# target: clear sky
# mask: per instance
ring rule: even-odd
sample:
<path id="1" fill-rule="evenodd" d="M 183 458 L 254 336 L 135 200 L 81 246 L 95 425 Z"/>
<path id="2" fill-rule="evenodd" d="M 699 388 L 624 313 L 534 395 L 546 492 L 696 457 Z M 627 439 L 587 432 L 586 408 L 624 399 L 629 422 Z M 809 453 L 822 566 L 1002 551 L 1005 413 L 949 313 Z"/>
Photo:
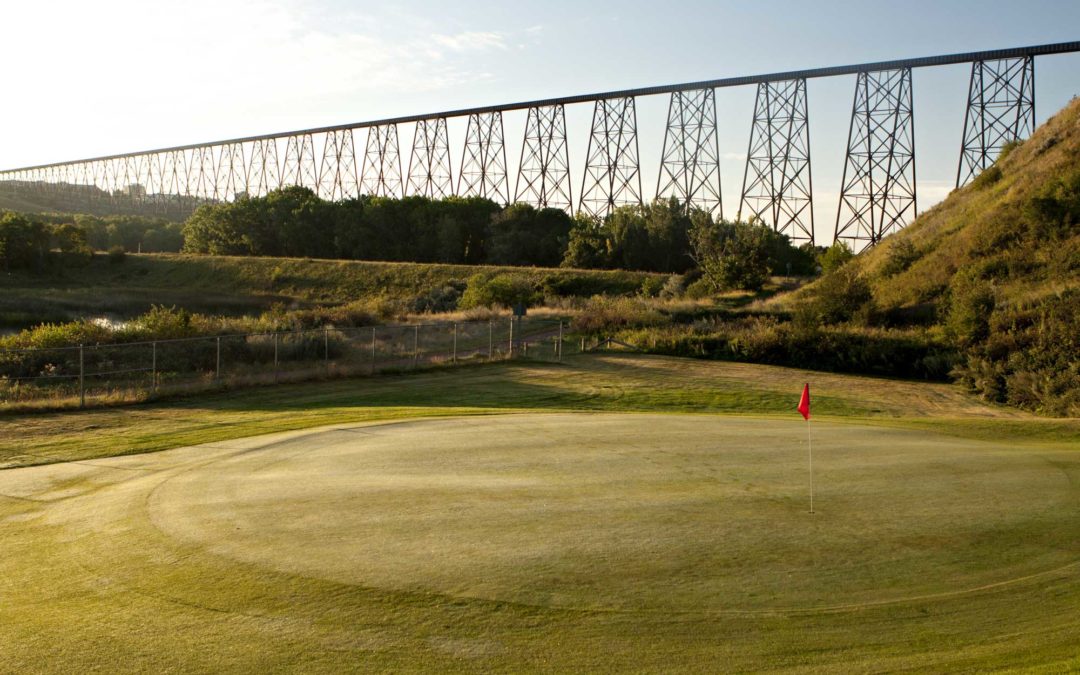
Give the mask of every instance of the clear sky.
<path id="1" fill-rule="evenodd" d="M 535 98 L 738 75 L 1080 39 L 1080 0 L 897 0 L 652 2 L 637 1 L 449 2 L 442 0 L 347 1 L 343 0 L 27 1 L 0 0 L 0 76 L 6 96 L 0 112 L 0 167 L 7 168 L 195 142 Z M 944 196 L 955 181 L 969 65 L 915 70 L 914 89 L 920 211 Z M 812 151 L 818 231 L 832 233 L 854 83 L 851 76 L 809 82 Z M 718 91 L 725 214 L 735 214 L 753 107 L 753 87 Z M 1080 55 L 1042 57 L 1036 61 L 1037 110 L 1040 123 L 1080 91 Z M 667 97 L 638 99 L 644 193 L 655 192 Z M 579 191 L 591 106 L 568 108 L 575 198 Z M 516 166 L 524 113 L 505 118 L 509 163 Z M 450 124 L 457 172 L 464 119 Z M 403 146 L 411 140 L 411 131 L 402 129 Z"/>

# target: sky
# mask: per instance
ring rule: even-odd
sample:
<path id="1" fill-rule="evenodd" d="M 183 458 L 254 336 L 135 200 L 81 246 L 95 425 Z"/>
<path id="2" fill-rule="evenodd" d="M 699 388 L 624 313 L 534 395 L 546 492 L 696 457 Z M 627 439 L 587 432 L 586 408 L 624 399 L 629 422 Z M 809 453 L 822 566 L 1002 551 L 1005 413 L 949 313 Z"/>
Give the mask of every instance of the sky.
<path id="1" fill-rule="evenodd" d="M 0 63 L 5 100 L 0 110 L 0 169 L 260 134 L 547 97 L 778 71 L 1075 40 L 1080 39 L 1080 0 L 795 1 L 777 0 L 690 2 L 554 0 L 527 2 L 401 0 L 376 2 L 335 0 L 127 0 L 0 2 Z M 955 182 L 970 65 L 915 70 L 914 77 L 917 173 L 920 212 L 945 196 Z M 855 76 L 811 80 L 808 85 L 817 231 L 831 233 L 841 181 Z M 717 91 L 724 215 L 734 215 L 741 188 L 753 109 L 753 86 Z M 1040 123 L 1080 92 L 1080 54 L 1040 57 L 1036 62 L 1036 111 Z M 638 99 L 638 123 L 644 194 L 655 193 L 668 100 L 665 95 Z M 587 104 L 567 108 L 573 191 L 579 193 L 592 108 Z M 514 172 L 525 122 L 524 112 L 505 116 L 507 153 Z M 455 173 L 461 156 L 465 119 L 450 120 Z M 401 129 L 404 153 L 412 131 Z"/>

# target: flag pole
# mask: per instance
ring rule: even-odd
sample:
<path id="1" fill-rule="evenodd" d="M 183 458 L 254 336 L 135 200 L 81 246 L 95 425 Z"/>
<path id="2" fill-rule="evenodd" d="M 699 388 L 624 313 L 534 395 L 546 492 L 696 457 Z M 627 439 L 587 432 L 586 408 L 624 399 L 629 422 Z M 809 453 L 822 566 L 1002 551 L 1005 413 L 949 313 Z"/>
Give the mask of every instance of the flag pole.
<path id="1" fill-rule="evenodd" d="M 813 500 L 814 496 L 813 479 L 812 448 L 811 435 L 810 421 L 807 417 L 808 449 L 810 484 L 810 514 L 814 514 Z"/>

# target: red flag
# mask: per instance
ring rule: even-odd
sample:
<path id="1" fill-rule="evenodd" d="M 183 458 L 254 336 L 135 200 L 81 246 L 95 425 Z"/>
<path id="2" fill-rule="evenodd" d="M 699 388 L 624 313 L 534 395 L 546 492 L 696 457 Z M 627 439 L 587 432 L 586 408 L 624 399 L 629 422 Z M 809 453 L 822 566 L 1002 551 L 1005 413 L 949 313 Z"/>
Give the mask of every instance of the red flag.
<path id="1" fill-rule="evenodd" d="M 804 387 L 797 409 L 807 421 L 810 417 L 810 394 L 809 385 L 807 382 Z"/>

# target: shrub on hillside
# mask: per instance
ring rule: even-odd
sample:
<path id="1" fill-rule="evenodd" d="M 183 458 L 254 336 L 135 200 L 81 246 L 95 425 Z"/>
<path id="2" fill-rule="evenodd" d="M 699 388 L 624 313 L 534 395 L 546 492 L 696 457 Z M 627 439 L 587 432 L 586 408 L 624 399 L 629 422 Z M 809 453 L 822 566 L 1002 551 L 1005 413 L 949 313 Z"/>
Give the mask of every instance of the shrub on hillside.
<path id="1" fill-rule="evenodd" d="M 881 269 L 882 275 L 888 277 L 893 276 L 907 270 L 915 262 L 921 257 L 920 253 L 908 238 L 899 238 L 889 243 L 885 255 L 885 261 Z"/>
<path id="2" fill-rule="evenodd" d="M 854 253 L 846 243 L 838 239 L 827 249 L 821 254 L 818 262 L 824 274 L 827 274 L 841 267 L 854 257 Z"/>
<path id="3" fill-rule="evenodd" d="M 836 324 L 851 320 L 872 301 L 872 294 L 870 284 L 852 266 L 844 266 L 824 275 L 817 284 L 811 296 L 799 305 L 796 316 L 801 325 Z"/>
<path id="4" fill-rule="evenodd" d="M 532 305 L 539 299 L 538 294 L 531 283 L 525 278 L 510 274 L 499 274 L 492 276 L 480 273 L 471 276 L 457 306 L 462 309 L 499 306 L 511 308 L 519 304 Z"/>
<path id="5" fill-rule="evenodd" d="M 997 309 L 990 315 L 983 340 L 967 345 L 964 362 L 955 370 L 959 380 L 988 400 L 1004 403 L 1046 414 L 1069 416 L 1080 416 L 1080 360 L 1076 356 L 1080 351 L 1080 290 L 1071 290 L 1035 301 Z"/>
<path id="6" fill-rule="evenodd" d="M 984 340 L 989 332 L 989 320 L 995 305 L 995 297 L 993 286 L 988 282 L 978 277 L 973 268 L 965 268 L 955 274 L 950 285 L 948 308 L 945 323 L 946 332 L 959 347 L 966 348 Z"/>
<path id="7" fill-rule="evenodd" d="M 453 280 L 443 286 L 436 288 L 414 298 L 411 311 L 421 313 L 440 313 L 451 312 L 457 309 L 461 298 L 467 287 L 467 282 Z"/>

